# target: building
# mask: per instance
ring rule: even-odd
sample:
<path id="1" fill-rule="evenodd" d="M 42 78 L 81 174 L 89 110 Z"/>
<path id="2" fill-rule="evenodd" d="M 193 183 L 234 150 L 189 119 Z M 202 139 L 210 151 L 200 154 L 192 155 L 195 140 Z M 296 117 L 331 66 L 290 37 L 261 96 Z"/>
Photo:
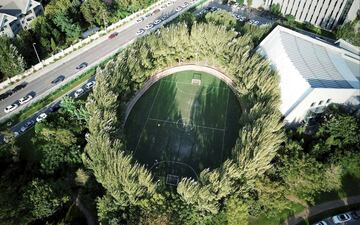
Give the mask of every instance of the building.
<path id="1" fill-rule="evenodd" d="M 322 27 L 324 29 L 331 30 L 337 26 L 342 24 L 345 22 L 355 20 L 360 9 L 360 0 L 254 0 L 253 7 L 262 7 L 266 9 L 270 9 L 274 4 L 279 4 L 281 11 L 282 15 L 293 15 L 297 21 L 302 22 L 307 22 L 316 26 Z"/>
<path id="2" fill-rule="evenodd" d="M 43 9 L 42 5 L 38 2 L 33 0 L 0 0 L 0 35 L 6 35 L 12 38 L 22 29 L 28 29 L 32 20 L 43 13 Z"/>
<path id="3" fill-rule="evenodd" d="M 360 97 L 360 49 L 342 40 L 331 43 L 324 40 L 318 37 L 310 36 L 305 33 L 300 33 L 278 25 L 260 44 L 257 49 L 258 52 L 269 60 L 273 68 L 277 70 L 280 76 L 281 104 L 281 109 L 287 123 L 300 122 L 314 114 L 322 112 L 324 108 L 331 103 L 346 104 L 352 101 L 352 104 L 357 104 Z"/>

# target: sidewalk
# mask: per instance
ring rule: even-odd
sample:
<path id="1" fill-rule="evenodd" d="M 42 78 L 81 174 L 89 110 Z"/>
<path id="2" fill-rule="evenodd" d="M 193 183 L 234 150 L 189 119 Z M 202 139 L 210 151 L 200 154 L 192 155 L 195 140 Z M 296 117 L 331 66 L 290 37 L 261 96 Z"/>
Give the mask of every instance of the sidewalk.
<path id="1" fill-rule="evenodd" d="M 360 195 L 356 195 L 358 196 L 353 196 L 346 198 L 341 199 L 327 202 L 317 205 L 311 207 L 307 209 L 302 212 L 295 215 L 287 219 L 283 224 L 284 225 L 295 225 L 299 223 L 305 219 L 310 218 L 324 212 L 338 208 L 345 206 L 355 205 L 360 203 Z"/>

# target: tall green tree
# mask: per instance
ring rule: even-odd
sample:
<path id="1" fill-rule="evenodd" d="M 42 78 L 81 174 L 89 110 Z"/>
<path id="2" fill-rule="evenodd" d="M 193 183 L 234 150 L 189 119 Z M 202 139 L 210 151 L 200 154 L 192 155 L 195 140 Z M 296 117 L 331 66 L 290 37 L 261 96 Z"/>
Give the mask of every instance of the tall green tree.
<path id="1" fill-rule="evenodd" d="M 105 3 L 103 1 L 99 0 L 86 0 L 81 6 L 81 11 L 85 19 L 88 23 L 92 25 L 103 26 L 107 24 L 108 24 L 110 18 L 110 14 Z"/>
<path id="2" fill-rule="evenodd" d="M 27 186 L 25 191 L 23 195 L 24 200 L 28 207 L 31 211 L 32 216 L 37 219 L 48 217 L 58 210 L 66 203 L 70 201 L 70 197 L 67 189 L 65 185 L 60 182 L 51 182 L 49 183 L 43 180 L 35 179 Z"/>
<path id="3" fill-rule="evenodd" d="M 16 75 L 21 73 L 25 70 L 26 66 L 24 59 L 17 49 L 11 42 L 9 38 L 2 36 L 0 38 L 0 70 L 5 76 L 5 77 L 9 78 Z"/>

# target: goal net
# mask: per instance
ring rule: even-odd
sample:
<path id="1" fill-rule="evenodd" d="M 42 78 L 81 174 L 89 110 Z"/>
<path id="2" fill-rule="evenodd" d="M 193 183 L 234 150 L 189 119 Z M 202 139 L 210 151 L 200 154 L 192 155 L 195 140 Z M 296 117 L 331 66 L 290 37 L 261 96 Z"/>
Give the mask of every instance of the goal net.
<path id="1" fill-rule="evenodd" d="M 170 174 L 167 174 L 166 180 L 166 184 L 174 186 L 177 186 L 179 182 L 179 176 L 174 175 Z"/>
<path id="2" fill-rule="evenodd" d="M 193 76 L 192 81 L 192 85 L 201 85 L 201 74 L 199 73 L 194 73 Z"/>

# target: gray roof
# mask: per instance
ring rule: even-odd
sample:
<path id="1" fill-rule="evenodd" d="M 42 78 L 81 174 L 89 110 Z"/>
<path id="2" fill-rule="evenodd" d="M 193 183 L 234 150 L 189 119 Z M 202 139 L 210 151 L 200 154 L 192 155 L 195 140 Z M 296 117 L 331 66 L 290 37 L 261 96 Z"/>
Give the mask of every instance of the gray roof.
<path id="1" fill-rule="evenodd" d="M 20 14 L 26 14 L 27 10 L 31 0 L 0 0 L 0 11 L 1 13 L 5 13 L 13 16 L 17 16 Z"/>
<path id="2" fill-rule="evenodd" d="M 293 64 L 299 72 L 308 82 L 312 87 L 339 88 L 352 88 L 352 86 L 345 77 L 349 75 L 349 71 L 360 81 L 360 59 L 359 55 L 356 55 L 343 49 L 336 50 L 333 48 L 339 48 L 316 39 L 302 37 L 305 35 L 295 35 L 294 34 L 280 29 L 280 37 L 284 48 L 288 56 Z M 348 54 L 352 59 L 344 55 Z M 343 68 L 344 65 L 349 68 Z"/>

